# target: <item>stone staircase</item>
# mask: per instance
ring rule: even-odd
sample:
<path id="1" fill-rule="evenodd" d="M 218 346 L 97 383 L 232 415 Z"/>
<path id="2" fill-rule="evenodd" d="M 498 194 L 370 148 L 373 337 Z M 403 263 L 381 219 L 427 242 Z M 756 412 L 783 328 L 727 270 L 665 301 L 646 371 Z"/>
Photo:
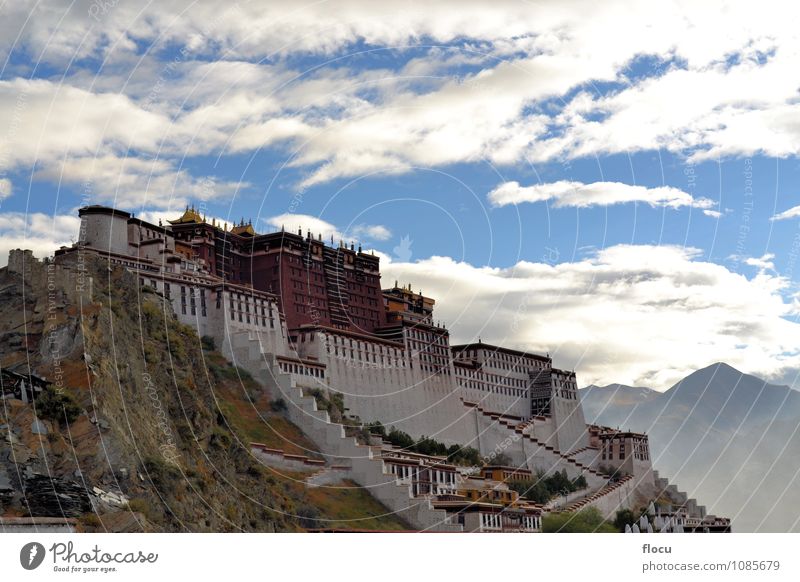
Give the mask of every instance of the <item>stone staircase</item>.
<path id="1" fill-rule="evenodd" d="M 596 483 L 598 479 L 605 481 L 606 477 L 596 470 L 578 461 L 571 456 L 579 452 L 577 451 L 569 454 L 565 454 L 553 446 L 541 441 L 525 431 L 529 426 L 531 421 L 524 423 L 517 423 L 499 414 L 487 411 L 477 404 L 471 406 L 480 414 L 491 419 L 494 422 L 517 434 L 522 438 L 539 447 L 539 452 L 544 451 L 550 454 L 554 462 L 551 470 L 559 470 L 562 468 L 576 469 L 585 475 L 588 481 L 592 481 Z"/>
<path id="2" fill-rule="evenodd" d="M 303 431 L 316 445 L 326 459 L 327 464 L 342 468 L 342 473 L 366 489 L 377 499 L 412 527 L 421 531 L 462 532 L 463 526 L 450 522 L 447 512 L 433 508 L 429 497 L 413 497 L 411 485 L 399 483 L 396 477 L 387 470 L 381 457 L 382 447 L 358 443 L 355 437 L 347 436 L 345 426 L 332 422 L 327 411 L 318 409 L 316 399 L 306 392 L 314 386 L 299 384 L 292 375 L 280 372 L 274 355 L 263 352 L 256 333 L 243 333 L 230 336 L 231 350 L 236 364 L 248 370 L 251 374 L 271 391 L 274 398 L 282 397 L 287 403 L 289 419 Z M 310 378 L 302 381 L 311 383 Z"/>
<path id="3" fill-rule="evenodd" d="M 575 512 L 592 505 L 602 498 L 612 493 L 623 486 L 634 477 L 628 475 L 613 483 L 608 484 L 597 491 L 570 503 L 559 509 L 560 512 Z"/>
<path id="4" fill-rule="evenodd" d="M 685 507 L 687 512 L 690 516 L 702 518 L 706 516 L 706 506 L 699 505 L 695 498 L 689 498 L 687 493 L 679 490 L 676 485 L 670 483 L 668 479 L 659 475 L 658 470 L 653 472 L 657 495 L 664 495 L 668 497 L 674 505 Z"/>
<path id="5" fill-rule="evenodd" d="M 564 456 L 569 457 L 574 457 L 579 455 L 587 451 L 594 450 L 598 450 L 597 447 L 589 446 L 585 447 L 584 447 L 571 451 Z"/>

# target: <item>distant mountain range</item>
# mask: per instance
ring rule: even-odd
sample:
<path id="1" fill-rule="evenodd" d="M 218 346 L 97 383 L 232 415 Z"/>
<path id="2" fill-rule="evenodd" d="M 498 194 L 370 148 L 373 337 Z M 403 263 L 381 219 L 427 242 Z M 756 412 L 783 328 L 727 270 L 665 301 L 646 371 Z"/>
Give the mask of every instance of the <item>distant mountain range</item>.
<path id="1" fill-rule="evenodd" d="M 653 465 L 661 474 L 706 505 L 710 513 L 732 517 L 735 531 L 800 532 L 800 392 L 786 386 L 770 384 L 761 379 L 741 372 L 724 363 L 717 363 L 692 373 L 663 393 L 647 388 L 613 384 L 605 387 L 591 386 L 580 391 L 587 422 L 649 433 Z"/>

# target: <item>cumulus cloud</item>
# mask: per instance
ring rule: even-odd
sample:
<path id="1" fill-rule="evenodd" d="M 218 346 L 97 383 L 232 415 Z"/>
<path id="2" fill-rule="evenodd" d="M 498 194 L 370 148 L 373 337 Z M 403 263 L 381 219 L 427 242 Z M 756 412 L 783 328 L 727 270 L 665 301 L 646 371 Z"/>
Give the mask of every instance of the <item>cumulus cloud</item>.
<path id="1" fill-rule="evenodd" d="M 435 316 L 445 321 L 451 331 L 454 343 L 471 341 L 480 336 L 485 341 L 540 352 L 550 352 L 558 366 L 577 370 L 581 385 L 618 382 L 664 389 L 694 370 L 720 360 L 765 378 L 778 378 L 800 367 L 800 326 L 788 319 L 798 315 L 796 307 L 781 298 L 790 281 L 766 270 L 772 262 L 769 256 L 751 261 L 760 271 L 750 278 L 701 259 L 700 250 L 673 246 L 621 245 L 593 252 L 579 261 L 556 264 L 521 262 L 510 268 L 479 267 L 445 257 L 434 257 L 413 263 L 398 263 L 382 255 L 382 270 L 386 279 L 409 281 L 437 300 Z"/>
<path id="2" fill-rule="evenodd" d="M 391 231 L 383 225 L 353 224 L 342 230 L 331 223 L 315 216 L 293 213 L 286 213 L 263 219 L 266 224 L 275 229 L 284 228 L 288 231 L 294 232 L 301 229 L 304 235 L 309 231 L 315 237 L 321 235 L 323 240 L 327 241 L 332 238 L 337 245 L 339 241 L 349 242 L 368 241 L 382 241 L 391 238 Z"/>
<path id="3" fill-rule="evenodd" d="M 75 215 L 51 215 L 40 213 L 2 212 L 0 216 L 0 266 L 6 266 L 9 250 L 20 248 L 33 250 L 35 257 L 40 258 L 52 255 L 55 250 L 61 246 L 72 244 L 77 237 L 80 226 L 80 219 Z"/>
<path id="4" fill-rule="evenodd" d="M 12 192 L 12 184 L 10 180 L 6 178 L 0 178 L 0 201 L 1 201 L 11 196 Z"/>
<path id="5" fill-rule="evenodd" d="M 416 8 L 399 1 L 346 0 L 295 7 L 276 1 L 219 8 L 218 3 L 172 0 L 143 8 L 120 2 L 108 7 L 86 0 L 65 7 L 16 2 L 0 24 L 6 50 L 30 51 L 45 63 L 81 62 L 82 57 L 104 57 L 102 73 L 77 68 L 61 81 L 13 79 L 0 83 L 0 120 L 15 128 L 5 165 L 56 160 L 66 152 L 75 157 L 138 154 L 168 156 L 247 152 L 284 143 L 292 148 L 291 164 L 309 170 L 301 187 L 369 172 L 404 172 L 415 168 L 485 160 L 503 164 L 665 148 L 700 159 L 760 152 L 782 156 L 800 153 L 800 130 L 794 73 L 800 63 L 800 43 L 791 13 L 797 6 L 761 7 L 756 15 L 749 6 L 717 3 L 633 7 L 627 2 L 443 2 Z M 422 41 L 455 44 L 447 49 L 432 48 L 388 69 L 363 67 L 345 57 L 326 67 L 325 59 L 360 43 L 384 48 Z M 644 55 L 658 65 L 645 76 L 636 78 L 626 67 Z M 291 55 L 317 55 L 322 66 L 293 71 Z M 158 62 L 159 48 L 174 45 L 182 49 L 175 61 Z M 588 88 L 597 80 L 609 87 L 600 93 Z M 20 45 L 8 45 L 21 30 Z M 545 108 L 538 104 L 555 97 Z"/>
<path id="6" fill-rule="evenodd" d="M 523 187 L 516 180 L 500 184 L 488 194 L 489 202 L 495 206 L 501 206 L 531 202 L 552 202 L 555 207 L 573 207 L 584 208 L 594 206 L 605 206 L 633 202 L 640 202 L 655 206 L 678 208 L 685 206 L 707 209 L 714 205 L 714 201 L 704 198 L 697 198 L 677 188 L 665 186 L 652 188 L 615 182 L 597 182 L 589 184 L 573 181 L 561 181 Z"/>
<path id="7" fill-rule="evenodd" d="M 59 183 L 73 184 L 93 203 L 106 203 L 125 209 L 148 208 L 181 208 L 191 201 L 220 201 L 232 198 L 238 190 L 251 188 L 251 183 L 220 180 L 212 176 L 198 177 L 192 176 L 187 170 L 175 168 L 172 162 L 161 159 L 147 159 L 139 157 L 120 157 L 113 155 L 85 158 L 71 158 L 46 166 L 35 174 L 36 179 L 46 179 Z"/>
<path id="8" fill-rule="evenodd" d="M 791 208 L 777 214 L 771 217 L 771 220 L 775 221 L 786 220 L 794 218 L 800 216 L 800 206 L 796 206 Z"/>

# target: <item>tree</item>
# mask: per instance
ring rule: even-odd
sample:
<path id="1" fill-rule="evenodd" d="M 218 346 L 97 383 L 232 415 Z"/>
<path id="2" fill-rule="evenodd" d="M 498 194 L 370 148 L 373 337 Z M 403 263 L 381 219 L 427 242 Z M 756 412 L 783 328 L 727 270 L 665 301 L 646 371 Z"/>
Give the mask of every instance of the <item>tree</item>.
<path id="1" fill-rule="evenodd" d="M 495 466 L 512 466 L 513 462 L 511 458 L 506 454 L 502 452 L 491 458 L 488 464 Z"/>
<path id="2" fill-rule="evenodd" d="M 81 408 L 73 396 L 65 390 L 58 390 L 49 384 L 35 401 L 35 411 L 38 417 L 56 422 L 62 424 L 66 422 L 68 424 L 72 423 L 81 414 Z"/>
<path id="3" fill-rule="evenodd" d="M 631 525 L 639 520 L 635 513 L 629 509 L 622 509 L 616 512 L 614 522 L 614 526 L 621 532 L 625 532 L 625 525 Z"/>

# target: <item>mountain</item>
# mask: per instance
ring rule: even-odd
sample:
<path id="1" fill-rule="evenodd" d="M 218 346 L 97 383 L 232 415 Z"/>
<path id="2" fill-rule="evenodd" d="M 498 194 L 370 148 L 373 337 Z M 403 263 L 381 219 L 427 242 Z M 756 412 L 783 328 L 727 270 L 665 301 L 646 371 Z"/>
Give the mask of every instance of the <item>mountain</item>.
<path id="1" fill-rule="evenodd" d="M 586 418 L 596 418 L 602 415 L 606 408 L 629 407 L 644 403 L 658 396 L 660 392 L 644 387 L 633 387 L 620 384 L 612 384 L 605 386 L 599 386 L 591 385 L 581 390 L 582 404 Z"/>
<path id="2" fill-rule="evenodd" d="M 592 386 L 580 391 L 587 421 L 649 433 L 654 468 L 707 505 L 709 512 L 733 518 L 735 531 L 800 531 L 800 469 L 796 460 L 800 457 L 800 393 L 786 386 L 774 385 L 754 376 L 743 373 L 724 363 L 716 363 L 691 374 L 664 392 L 618 385 L 603 387 Z"/>

